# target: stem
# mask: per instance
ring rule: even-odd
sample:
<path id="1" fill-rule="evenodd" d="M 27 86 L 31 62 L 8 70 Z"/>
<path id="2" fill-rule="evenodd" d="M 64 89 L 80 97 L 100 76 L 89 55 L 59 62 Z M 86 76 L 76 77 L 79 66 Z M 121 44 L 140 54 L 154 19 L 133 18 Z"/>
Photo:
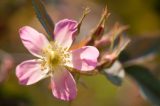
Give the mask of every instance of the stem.
<path id="1" fill-rule="evenodd" d="M 82 15 L 78 23 L 78 34 L 80 31 L 80 29 L 82 22 L 86 16 L 90 13 L 90 8 L 86 7 L 84 10 Z"/>

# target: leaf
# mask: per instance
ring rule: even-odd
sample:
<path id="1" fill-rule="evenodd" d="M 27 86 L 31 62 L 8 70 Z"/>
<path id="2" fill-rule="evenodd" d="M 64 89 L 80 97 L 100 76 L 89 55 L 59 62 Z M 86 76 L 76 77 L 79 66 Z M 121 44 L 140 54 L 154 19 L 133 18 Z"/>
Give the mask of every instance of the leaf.
<path id="1" fill-rule="evenodd" d="M 141 66 L 135 65 L 131 66 L 130 66 L 126 68 L 125 69 L 127 74 L 128 74 L 137 82 L 138 86 L 140 89 L 143 97 L 148 100 L 153 104 L 157 106 L 160 106 L 160 79 L 159 81 L 156 77 L 155 78 L 152 74 L 148 69 Z"/>
<path id="2" fill-rule="evenodd" d="M 160 36 L 158 35 L 150 35 L 146 36 L 138 36 L 130 38 L 132 39 L 132 40 L 127 48 L 127 52 L 129 55 L 131 59 L 140 57 L 146 55 L 151 54 L 156 52 L 160 52 Z"/>
<path id="3" fill-rule="evenodd" d="M 103 73 L 107 78 L 109 80 L 115 85 L 120 86 L 122 83 L 122 81 L 125 75 L 125 72 L 120 62 L 119 61 L 115 61 L 111 67 L 110 68 L 106 68 L 102 71 L 102 75 Z"/>
<path id="4" fill-rule="evenodd" d="M 54 24 L 54 23 L 51 18 L 48 14 L 41 0 L 32 0 L 32 2 L 35 12 L 37 16 L 37 17 L 44 28 L 48 34 L 49 35 L 53 37 L 52 34 L 53 36 Z"/>

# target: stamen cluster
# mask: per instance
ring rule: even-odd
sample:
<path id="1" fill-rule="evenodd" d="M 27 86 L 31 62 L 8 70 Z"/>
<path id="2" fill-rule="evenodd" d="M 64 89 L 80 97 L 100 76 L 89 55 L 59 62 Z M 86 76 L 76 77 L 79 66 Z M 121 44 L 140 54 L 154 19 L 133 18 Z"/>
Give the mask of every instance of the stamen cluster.
<path id="1" fill-rule="evenodd" d="M 70 62 L 70 57 L 71 57 L 68 51 L 68 49 L 61 46 L 57 43 L 55 42 L 51 42 L 43 51 L 42 65 L 41 65 L 43 70 L 44 69 L 45 69 L 49 67 L 50 72 L 53 72 L 57 70 L 57 68 L 61 67 Z"/>

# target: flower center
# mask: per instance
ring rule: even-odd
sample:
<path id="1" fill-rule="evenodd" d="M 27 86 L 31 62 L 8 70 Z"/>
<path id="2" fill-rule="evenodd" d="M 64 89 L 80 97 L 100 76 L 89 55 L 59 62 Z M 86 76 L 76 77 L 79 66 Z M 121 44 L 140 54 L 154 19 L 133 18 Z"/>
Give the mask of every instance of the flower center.
<path id="1" fill-rule="evenodd" d="M 62 61 L 60 56 L 57 52 L 53 51 L 51 51 L 50 55 L 48 57 L 48 63 L 52 66 L 56 66 L 62 62 L 60 61 Z"/>
<path id="2" fill-rule="evenodd" d="M 69 63 L 69 56 L 70 58 L 69 51 L 68 53 L 66 48 L 64 48 L 56 43 L 51 42 L 51 44 L 43 50 L 43 57 L 42 68 L 49 68 L 50 71 L 53 72 L 57 70 L 58 68 L 64 66 L 68 61 Z"/>

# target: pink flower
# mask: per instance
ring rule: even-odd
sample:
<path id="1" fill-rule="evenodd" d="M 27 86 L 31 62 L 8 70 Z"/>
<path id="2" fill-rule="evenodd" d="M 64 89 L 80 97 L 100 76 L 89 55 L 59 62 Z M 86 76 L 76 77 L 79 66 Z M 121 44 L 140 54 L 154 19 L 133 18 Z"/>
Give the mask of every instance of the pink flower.
<path id="1" fill-rule="evenodd" d="M 90 71 L 94 69 L 96 67 L 97 63 L 97 59 L 99 55 L 99 52 L 95 47 L 91 46 L 85 46 L 76 50 L 68 51 L 75 37 L 75 35 L 77 31 L 77 22 L 72 20 L 64 19 L 59 22 L 55 25 L 54 36 L 55 41 L 49 42 L 43 34 L 38 32 L 34 29 L 28 26 L 26 26 L 20 29 L 19 34 L 20 32 L 20 37 L 24 45 L 32 55 L 33 55 L 39 58 L 38 59 L 28 60 L 23 62 L 16 67 L 16 76 L 18 77 L 20 84 L 26 85 L 30 85 L 35 83 L 45 78 L 50 76 L 51 78 L 51 87 L 53 95 L 57 98 L 62 100 L 66 100 L 68 101 L 74 99 L 76 96 L 77 89 L 76 88 L 76 83 L 72 75 L 67 69 L 68 68 L 73 68 L 80 71 Z"/>
<path id="2" fill-rule="evenodd" d="M 3 58 L 2 58 L 0 66 L 0 83 L 2 83 L 8 78 L 9 74 L 11 71 L 11 70 L 14 66 L 14 60 L 12 56 L 10 54 L 6 53 L 5 52 L 0 50 L 0 52 L 2 52 L 0 55 L 2 55 Z"/>

